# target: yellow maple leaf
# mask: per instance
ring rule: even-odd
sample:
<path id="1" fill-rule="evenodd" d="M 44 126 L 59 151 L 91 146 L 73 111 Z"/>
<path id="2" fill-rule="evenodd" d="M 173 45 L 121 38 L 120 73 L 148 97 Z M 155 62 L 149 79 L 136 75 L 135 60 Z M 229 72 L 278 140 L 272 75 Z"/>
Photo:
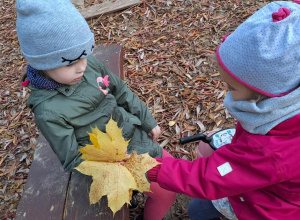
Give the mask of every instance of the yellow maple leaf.
<path id="1" fill-rule="evenodd" d="M 129 141 L 125 141 L 122 135 L 122 129 L 118 128 L 117 123 L 111 119 L 106 126 L 106 133 L 100 131 L 97 127 L 92 129 L 92 133 L 89 134 L 92 145 L 87 145 L 79 150 L 82 154 L 81 158 L 85 160 L 75 169 L 84 174 L 92 176 L 93 180 L 91 185 L 89 194 L 90 204 L 96 204 L 101 198 L 101 197 L 106 195 L 108 200 L 108 205 L 114 214 L 119 210 L 120 210 L 125 203 L 130 204 L 133 189 L 141 192 L 150 191 L 150 185 L 145 176 L 146 171 L 159 164 L 156 160 L 150 157 L 148 153 L 139 155 L 135 152 L 130 155 L 126 154 Z"/>

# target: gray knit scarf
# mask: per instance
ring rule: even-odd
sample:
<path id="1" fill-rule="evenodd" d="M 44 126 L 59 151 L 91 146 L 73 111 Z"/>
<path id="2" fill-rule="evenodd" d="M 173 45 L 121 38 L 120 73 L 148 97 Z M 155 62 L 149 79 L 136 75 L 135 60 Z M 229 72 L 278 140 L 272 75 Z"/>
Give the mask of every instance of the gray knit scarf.
<path id="1" fill-rule="evenodd" d="M 300 88 L 299 88 L 284 96 L 280 97 L 268 98 L 258 102 L 244 101 L 234 101 L 230 92 L 228 92 L 224 100 L 224 105 L 228 110 L 231 115 L 239 121 L 244 129 L 250 133 L 254 134 L 258 134 L 265 135 L 273 128 L 277 125 L 286 120 L 300 113 Z"/>

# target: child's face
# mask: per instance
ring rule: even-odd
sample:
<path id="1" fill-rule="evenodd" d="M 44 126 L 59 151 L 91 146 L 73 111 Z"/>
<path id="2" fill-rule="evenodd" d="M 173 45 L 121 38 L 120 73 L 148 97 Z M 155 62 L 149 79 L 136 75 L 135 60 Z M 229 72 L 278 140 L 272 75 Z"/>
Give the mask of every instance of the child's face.
<path id="1" fill-rule="evenodd" d="M 59 83 L 69 85 L 73 85 L 80 81 L 83 75 L 87 65 L 87 59 L 85 58 L 83 59 L 81 59 L 74 63 L 67 66 L 65 66 L 53 69 L 47 70 L 44 71 L 47 76 L 52 79 Z"/>
<path id="2" fill-rule="evenodd" d="M 256 99 L 258 98 L 259 93 L 247 87 L 241 83 L 239 82 L 226 72 L 223 67 L 219 64 L 218 63 L 218 67 L 222 80 L 227 83 L 227 89 L 231 92 L 232 98 L 236 101 L 244 101 Z"/>

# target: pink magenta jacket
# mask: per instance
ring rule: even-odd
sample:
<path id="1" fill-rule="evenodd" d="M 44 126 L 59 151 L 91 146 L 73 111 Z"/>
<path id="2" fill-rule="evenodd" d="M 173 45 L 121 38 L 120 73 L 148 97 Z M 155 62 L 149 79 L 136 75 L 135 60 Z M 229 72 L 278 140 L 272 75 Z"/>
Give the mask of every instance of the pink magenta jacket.
<path id="1" fill-rule="evenodd" d="M 149 171 L 148 176 L 150 180 L 158 182 L 161 187 L 171 191 L 188 195 L 197 198 L 213 200 L 228 196 L 237 217 L 241 220 L 261 220 L 265 219 L 292 220 L 300 219 L 300 114 L 274 127 L 267 135 L 257 135 L 251 134 L 244 130 L 238 122 L 236 129 L 236 134 L 233 139 L 231 144 L 225 145 L 216 151 L 209 157 L 200 158 L 192 162 L 180 159 L 168 158 L 162 159 L 162 164 Z"/>

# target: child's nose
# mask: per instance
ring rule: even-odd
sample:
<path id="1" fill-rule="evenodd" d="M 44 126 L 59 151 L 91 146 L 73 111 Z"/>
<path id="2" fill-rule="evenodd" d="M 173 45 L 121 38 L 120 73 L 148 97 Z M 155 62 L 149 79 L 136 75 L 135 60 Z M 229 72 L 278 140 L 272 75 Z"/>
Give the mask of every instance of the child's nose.
<path id="1" fill-rule="evenodd" d="M 77 72 L 81 72 L 80 73 L 85 71 L 86 66 L 85 63 L 86 65 L 85 59 L 80 59 L 77 63 Z"/>

